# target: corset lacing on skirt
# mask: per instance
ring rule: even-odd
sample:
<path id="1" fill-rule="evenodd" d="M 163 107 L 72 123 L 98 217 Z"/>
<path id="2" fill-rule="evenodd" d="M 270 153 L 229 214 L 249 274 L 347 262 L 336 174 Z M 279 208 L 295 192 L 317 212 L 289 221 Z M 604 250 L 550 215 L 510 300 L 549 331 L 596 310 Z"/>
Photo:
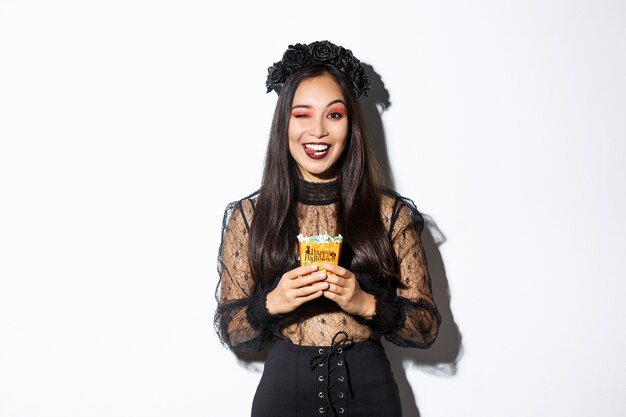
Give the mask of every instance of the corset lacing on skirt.
<path id="1" fill-rule="evenodd" d="M 344 352 L 349 349 L 354 345 L 349 339 L 347 334 L 342 331 L 335 334 L 329 348 L 319 348 L 318 353 L 311 360 L 311 369 L 315 371 L 316 383 L 319 387 L 318 398 L 318 410 L 320 414 L 325 414 L 341 416 L 345 414 L 347 410 L 347 395 L 353 396 L 353 392 L 350 383 L 350 374 Z"/>
<path id="2" fill-rule="evenodd" d="M 368 340 L 353 342 L 345 332 L 339 331 L 332 339 L 329 346 L 302 346 L 283 340 L 274 341 L 266 361 L 261 379 L 252 404 L 252 417 L 402 417 L 398 390 L 392 374 L 389 362 L 380 340 Z"/>

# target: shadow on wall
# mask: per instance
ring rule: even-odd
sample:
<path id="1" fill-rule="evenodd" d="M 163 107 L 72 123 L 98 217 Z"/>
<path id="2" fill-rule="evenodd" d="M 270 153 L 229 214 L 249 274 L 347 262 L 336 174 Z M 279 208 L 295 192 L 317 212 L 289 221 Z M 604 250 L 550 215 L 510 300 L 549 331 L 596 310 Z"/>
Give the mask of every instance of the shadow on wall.
<path id="1" fill-rule="evenodd" d="M 450 306 L 450 293 L 443 263 L 438 247 L 444 242 L 445 238 L 430 217 L 422 213 L 427 224 L 421 236 L 428 263 L 428 269 L 432 282 L 433 296 L 442 318 L 442 321 L 436 342 L 427 350 L 401 348 L 385 341 L 383 344 L 387 353 L 400 393 L 403 411 L 403 417 L 419 417 L 418 400 L 415 396 L 407 378 L 406 369 L 412 367 L 416 367 L 426 372 L 441 376 L 454 376 L 457 371 L 457 365 L 462 355 L 462 337 L 453 317 Z"/>
<path id="2" fill-rule="evenodd" d="M 457 366 L 462 354 L 462 337 L 453 317 L 450 306 L 450 293 L 444 265 L 439 248 L 447 240 L 430 215 L 423 214 L 426 226 L 421 236 L 428 263 L 428 269 L 432 282 L 433 296 L 442 317 L 442 322 L 437 339 L 430 349 L 425 350 L 401 348 L 390 343 L 384 343 L 400 393 L 404 417 L 420 417 L 416 398 L 406 376 L 406 367 L 415 366 L 427 372 L 443 376 L 452 376 L 456 374 Z M 381 170 L 384 184 L 395 190 L 395 185 L 387 150 L 386 139 L 381 116 L 391 105 L 390 96 L 381 78 L 369 64 L 363 64 L 371 83 L 370 96 L 361 98 L 361 104 L 370 142 Z"/>
<path id="3" fill-rule="evenodd" d="M 434 298 L 442 318 L 442 322 L 437 339 L 430 349 L 425 350 L 401 348 L 387 342 L 384 345 L 399 389 L 404 417 L 419 417 L 418 401 L 415 397 L 406 375 L 406 368 L 415 366 L 426 372 L 442 376 L 452 376 L 456 374 L 457 366 L 462 354 L 462 337 L 453 317 L 450 306 L 450 293 L 444 265 L 438 248 L 447 240 L 432 218 L 422 212 L 425 222 L 425 227 L 421 237 L 425 250 Z M 371 82 L 370 96 L 360 99 L 369 139 L 380 168 L 384 184 L 390 188 L 395 188 L 392 172 L 389 160 L 381 114 L 391 106 L 390 97 L 381 78 L 370 65 L 362 63 Z M 268 352 L 268 347 L 263 351 L 253 354 L 237 352 L 236 354 L 242 366 L 252 371 L 261 372 Z"/>

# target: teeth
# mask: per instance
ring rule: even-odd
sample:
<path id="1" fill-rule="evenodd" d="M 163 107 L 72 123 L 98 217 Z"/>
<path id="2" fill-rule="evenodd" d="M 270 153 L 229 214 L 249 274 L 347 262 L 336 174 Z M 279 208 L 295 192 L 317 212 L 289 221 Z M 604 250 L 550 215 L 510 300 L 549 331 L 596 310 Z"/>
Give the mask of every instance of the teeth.
<path id="1" fill-rule="evenodd" d="M 305 144 L 305 148 L 306 147 L 313 150 L 318 151 L 318 152 L 327 150 L 329 147 L 329 145 L 319 144 Z"/>

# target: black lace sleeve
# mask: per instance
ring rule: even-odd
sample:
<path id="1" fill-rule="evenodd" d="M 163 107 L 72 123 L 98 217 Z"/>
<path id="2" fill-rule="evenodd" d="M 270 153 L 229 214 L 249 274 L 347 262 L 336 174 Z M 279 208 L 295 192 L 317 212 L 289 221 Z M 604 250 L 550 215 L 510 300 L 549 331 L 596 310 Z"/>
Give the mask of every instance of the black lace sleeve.
<path id="1" fill-rule="evenodd" d="M 404 347 L 427 348 L 433 343 L 437 335 L 441 319 L 433 299 L 430 278 L 428 274 L 426 259 L 420 237 L 424 224 L 423 218 L 410 200 L 394 195 L 390 207 L 382 206 L 389 223 L 390 237 L 398 260 L 400 272 L 400 282 L 398 288 L 394 291 L 383 290 L 374 288 L 370 291 L 376 298 L 376 309 L 373 318 L 365 321 L 372 329 L 375 335 L 383 336 L 392 343 Z"/>
<path id="2" fill-rule="evenodd" d="M 218 264 L 218 271 L 220 278 L 216 291 L 216 297 L 218 304 L 214 320 L 214 325 L 222 343 L 230 349 L 249 351 L 259 351 L 267 344 L 271 337 L 272 327 L 280 320 L 279 316 L 272 315 L 268 312 L 265 304 L 267 292 L 260 290 L 253 279 L 248 259 L 248 245 L 249 227 L 253 211 L 253 200 L 245 199 L 229 205 L 225 211 L 222 230 L 222 239 L 219 251 Z"/>

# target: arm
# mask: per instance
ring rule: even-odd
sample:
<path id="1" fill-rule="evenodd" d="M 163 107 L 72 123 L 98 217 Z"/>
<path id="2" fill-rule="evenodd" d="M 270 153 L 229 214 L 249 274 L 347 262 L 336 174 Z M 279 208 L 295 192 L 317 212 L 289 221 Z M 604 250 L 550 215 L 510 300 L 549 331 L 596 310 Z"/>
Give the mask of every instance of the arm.
<path id="1" fill-rule="evenodd" d="M 382 291 L 378 290 L 373 293 L 376 299 L 375 314 L 371 319 L 365 321 L 373 330 L 375 334 L 383 335 L 394 344 L 405 347 L 428 348 L 434 341 L 437 335 L 441 319 L 433 299 L 430 280 L 428 273 L 426 260 L 420 236 L 423 226 L 423 219 L 411 202 L 400 197 L 396 197 L 390 216 L 390 235 L 393 247 L 398 261 L 400 283 L 395 291 Z"/>
<path id="2" fill-rule="evenodd" d="M 250 203 L 245 200 L 229 205 L 226 210 L 222 230 L 222 241 L 220 247 L 218 261 L 218 269 L 220 280 L 216 293 L 218 304 L 215 316 L 215 328 L 223 344 L 232 349 L 251 351 L 261 350 L 269 340 L 272 325 L 276 324 L 280 317 L 269 314 L 265 305 L 266 294 L 258 290 L 253 279 L 248 259 L 249 222 L 251 218 L 252 208 Z"/>

